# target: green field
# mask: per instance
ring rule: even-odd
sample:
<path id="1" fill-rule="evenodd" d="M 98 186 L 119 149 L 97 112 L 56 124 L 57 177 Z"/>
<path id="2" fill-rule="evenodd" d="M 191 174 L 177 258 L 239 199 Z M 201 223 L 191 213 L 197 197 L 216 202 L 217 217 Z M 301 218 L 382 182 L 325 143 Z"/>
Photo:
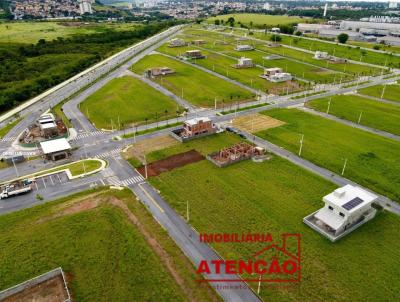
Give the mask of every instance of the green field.
<path id="1" fill-rule="evenodd" d="M 209 288 L 200 287 L 194 280 L 196 276 L 192 265 L 142 205 L 134 197 L 130 191 L 112 191 L 102 190 L 86 192 L 54 202 L 6 215 L 0 216 L 0 229 L 2 234 L 0 241 L 0 289 L 4 289 L 58 267 L 62 267 L 67 277 L 68 286 L 74 301 L 158 301 L 162 296 L 164 301 L 185 301 L 189 300 L 208 301 L 216 299 L 214 292 Z M 178 285 L 165 264 L 169 260 L 172 268 L 181 279 L 183 285 Z M 166 252 L 162 261 L 153 244 L 148 244 L 153 240 Z M 127 218 L 129 213 L 137 218 L 135 224 Z"/>
<path id="2" fill-rule="evenodd" d="M 312 54 L 299 50 L 283 47 L 267 47 L 264 43 L 251 41 L 242 41 L 241 44 L 251 44 L 257 49 L 263 52 L 259 54 L 258 59 L 259 64 L 267 64 L 264 66 L 269 67 L 277 64 L 283 68 L 290 67 L 290 72 L 306 79 L 318 82 L 329 82 L 338 81 L 341 77 L 343 81 L 348 80 L 358 74 L 377 74 L 380 70 L 369 66 L 365 66 L 358 64 L 348 63 L 330 63 L 327 61 L 314 59 Z M 246 55 L 246 53 L 239 53 L 232 50 L 237 41 L 231 37 L 225 37 L 217 33 L 201 30 L 188 29 L 184 32 L 189 36 L 197 37 L 197 39 L 206 39 L 211 42 L 224 40 L 232 45 L 213 45 L 213 43 L 205 44 L 212 49 L 231 54 L 237 57 L 241 55 Z M 270 61 L 266 60 L 262 60 L 262 56 L 266 56 L 269 54 L 276 54 L 284 57 L 282 59 Z"/>
<path id="3" fill-rule="evenodd" d="M 244 101 L 250 101 L 254 99 L 254 95 L 240 87 L 233 84 L 229 83 L 224 80 L 189 65 L 158 54 L 147 56 L 132 66 L 131 69 L 138 74 L 143 74 L 146 69 L 150 68 L 166 66 L 175 70 L 176 73 L 162 78 L 162 83 L 160 79 L 155 79 L 156 82 L 172 92 L 176 95 L 181 97 L 183 91 L 183 98 L 195 105 L 207 107 L 213 107 L 216 98 L 219 106 L 226 104 Z"/>
<path id="4" fill-rule="evenodd" d="M 280 235 L 284 233 L 299 233 L 302 237 L 302 280 L 300 286 L 286 287 L 262 285 L 260 296 L 266 301 L 356 301 L 369 300 L 374 301 L 385 297 L 390 300 L 395 298 L 400 289 L 398 260 L 400 248 L 397 232 L 400 225 L 399 217 L 383 211 L 375 219 L 336 243 L 332 243 L 302 223 L 303 217 L 322 207 L 321 197 L 335 189 L 334 185 L 278 157 L 274 156 L 271 160 L 260 163 L 246 161 L 223 168 L 218 168 L 206 160 L 163 173 L 150 180 L 167 200 L 182 216 L 186 218 L 186 202 L 189 201 L 191 223 L 199 233 L 215 233 L 270 232 L 277 244 L 280 244 Z M 149 154 L 153 160 L 194 148 L 204 154 L 235 143 L 239 140 L 231 134 L 222 135 L 199 139 L 179 146 Z M 212 245 L 225 259 L 245 259 L 265 245 L 259 244 L 222 243 Z M 365 271 L 360 269 L 364 267 L 365 259 L 372 259 Z M 355 251 L 355 247 L 362 248 L 362 257 Z M 252 283 L 253 288 L 257 291 L 257 283 Z"/>
<path id="5" fill-rule="evenodd" d="M 203 49 L 208 47 L 209 44 L 201 46 L 202 53 L 208 57 L 202 60 L 191 61 L 194 63 L 239 82 L 252 88 L 266 92 L 272 93 L 276 91 L 281 92 L 276 94 L 284 94 L 287 92 L 286 83 L 273 83 L 264 79 L 260 78 L 260 76 L 263 72 L 262 68 L 257 67 L 242 69 L 234 68 L 233 65 L 237 64 L 237 60 Z M 192 46 L 176 48 L 170 48 L 164 45 L 157 50 L 170 55 L 176 56 L 188 50 L 192 49 L 198 46 Z M 299 82 L 299 86 L 305 83 Z M 301 90 L 300 86 L 296 91 Z M 291 88 L 289 92 L 293 92 Z"/>
<path id="6" fill-rule="evenodd" d="M 0 128 L 0 139 L 4 137 L 9 131 L 21 121 L 21 118 L 19 118 L 14 121 L 8 124 L 2 128 Z"/>
<path id="7" fill-rule="evenodd" d="M 385 91 L 384 89 L 384 85 L 371 86 L 366 88 L 360 89 L 358 92 L 365 95 L 374 97 L 381 98 L 382 94 L 382 92 L 384 92 L 383 97 L 385 99 L 397 102 L 400 102 L 400 85 L 396 83 L 397 84 L 386 85 Z"/>
<path id="8" fill-rule="evenodd" d="M 300 62 L 293 61 L 283 58 L 279 60 L 264 60 L 263 57 L 268 55 L 268 53 L 259 50 L 240 52 L 234 50 L 236 43 L 232 41 L 229 45 L 213 45 L 213 43 L 209 43 L 201 46 L 203 47 L 235 58 L 239 58 L 244 56 L 252 59 L 254 63 L 266 68 L 275 67 L 279 67 L 295 76 L 296 77 L 310 81 L 319 82 L 328 82 L 333 81 L 336 73 L 330 70 L 322 69 L 316 66 L 311 66 L 304 64 Z M 242 42 L 243 44 L 247 43 L 254 44 L 249 42 Z M 255 45 L 256 48 L 259 48 L 258 45 Z"/>
<path id="9" fill-rule="evenodd" d="M 67 22 L 30 22 L 6 22 L 0 23 L 0 43 L 36 43 L 39 39 L 53 40 L 59 37 L 67 37 L 78 34 L 89 34 L 100 33 L 109 30 L 124 30 L 133 29 L 136 25 L 127 23 L 111 23 L 107 24 L 97 23 Z"/>
<path id="10" fill-rule="evenodd" d="M 347 166 L 343 176 L 397 201 L 400 201 L 400 168 L 398 164 L 400 149 L 399 142 L 344 125 L 330 120 L 294 109 L 283 109 L 279 110 L 264 111 L 264 114 L 288 123 L 280 127 L 262 131 L 256 134 L 296 154 L 299 149 L 301 134 L 304 134 L 302 157 L 318 165 L 334 172 L 340 174 L 346 157 L 348 159 Z"/>
<path id="11" fill-rule="evenodd" d="M 239 22 L 246 25 L 250 25 L 251 21 L 255 27 L 261 27 L 265 25 L 270 26 L 274 26 L 290 24 L 304 22 L 305 19 L 300 17 L 280 15 L 275 15 L 253 14 L 246 13 L 244 14 L 231 14 L 221 15 L 207 19 L 208 22 L 213 23 L 215 19 L 227 21 L 232 16 L 235 20 L 236 24 Z"/>
<path id="12" fill-rule="evenodd" d="M 364 98 L 354 95 L 339 95 L 331 98 L 329 113 L 338 117 L 357 123 L 360 115 L 362 113 L 360 124 L 377 129 L 400 135 L 400 107 L 398 106 L 382 103 Z M 322 112 L 326 112 L 328 107 L 329 98 L 324 98 L 322 99 L 314 100 L 307 103 L 307 106 Z"/>
<path id="13" fill-rule="evenodd" d="M 400 66 L 400 57 L 393 56 L 389 54 L 379 53 L 371 51 L 354 48 L 349 46 L 329 43 L 319 40 L 320 41 L 306 39 L 295 36 L 281 36 L 282 40 L 280 43 L 293 46 L 310 51 L 325 51 L 332 55 L 339 57 L 350 59 L 356 61 L 360 61 L 377 65 L 384 65 L 387 60 L 387 66 L 397 68 Z M 270 41 L 272 34 L 267 34 L 255 32 L 252 37 Z M 235 34 L 243 35 L 245 32 L 241 30 L 235 29 Z"/>
<path id="14" fill-rule="evenodd" d="M 108 83 L 86 99 L 80 106 L 81 110 L 98 129 L 120 129 L 142 124 L 145 122 L 149 123 L 167 119 L 175 116 L 181 108 L 171 99 L 138 79 L 128 76 L 114 79 Z"/>

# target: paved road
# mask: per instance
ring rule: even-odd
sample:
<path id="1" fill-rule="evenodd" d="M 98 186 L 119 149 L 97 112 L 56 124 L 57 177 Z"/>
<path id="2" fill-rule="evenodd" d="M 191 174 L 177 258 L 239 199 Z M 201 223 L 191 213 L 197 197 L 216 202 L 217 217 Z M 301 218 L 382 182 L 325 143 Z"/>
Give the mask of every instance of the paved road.
<path id="1" fill-rule="evenodd" d="M 357 186 L 362 187 L 362 186 L 350 180 L 331 171 L 316 165 L 311 162 L 300 157 L 291 152 L 276 145 L 264 139 L 258 137 L 246 132 L 239 131 L 244 134 L 248 140 L 253 142 L 258 145 L 275 154 L 291 162 L 324 178 L 340 186 L 345 186 L 343 185 L 349 184 Z M 369 191 L 378 196 L 378 200 L 379 204 L 389 211 L 390 211 L 400 216 L 400 204 L 397 203 L 384 196 L 372 191 L 367 188 L 363 188 Z"/>
<path id="2" fill-rule="evenodd" d="M 207 73 L 220 78 L 230 83 L 240 87 L 251 92 L 255 94 L 260 94 L 260 91 L 247 86 L 241 83 L 215 72 L 196 64 L 190 62 L 185 60 L 181 60 L 173 56 L 165 54 L 166 53 L 159 53 L 162 55 L 169 58 L 191 66 L 201 70 Z"/>
<path id="3" fill-rule="evenodd" d="M 123 76 L 126 71 L 135 63 L 159 47 L 176 34 L 174 33 L 161 40 L 145 49 L 123 64 L 113 71 L 109 73 L 104 77 L 73 98 L 69 101 L 63 105 L 63 111 L 67 118 L 71 119 L 75 129 L 80 133 L 84 131 L 89 132 L 97 130 L 95 126 L 90 123 L 90 122 L 80 110 L 78 107 L 80 103 L 84 101 L 88 97 L 98 90 L 106 84 L 111 80 L 117 77 Z"/>
<path id="4" fill-rule="evenodd" d="M 385 99 L 383 99 L 367 95 L 358 93 L 355 94 L 355 95 L 372 100 L 377 101 L 383 103 L 389 104 L 391 105 L 400 106 L 400 102 L 392 101 Z"/>
<path id="5" fill-rule="evenodd" d="M 158 221 L 184 253 L 192 262 L 197 267 L 201 260 L 205 260 L 209 261 L 214 260 L 221 259 L 219 255 L 208 245 L 200 242 L 198 233 L 180 216 L 176 213 L 151 185 L 143 181 L 128 186 L 149 210 L 155 218 Z M 225 301 L 261 301 L 251 289 L 245 287 L 240 289 L 218 290 L 217 291 Z M 217 274 L 212 269 L 212 273 L 206 276 L 211 279 L 235 279 L 239 282 L 217 282 L 218 286 L 225 286 L 241 284 L 247 285 L 240 280 L 238 276 L 227 275 L 224 273 Z M 142 176 L 135 170 L 131 169 L 126 161 L 122 159 L 117 159 L 109 165 L 116 165 L 120 172 L 130 176 L 132 178 Z M 221 272 L 225 271 L 222 265 Z"/>
<path id="6" fill-rule="evenodd" d="M 321 112 L 305 107 L 299 107 L 299 109 L 312 114 L 341 123 L 351 127 L 363 130 L 380 136 L 398 141 L 400 141 L 400 136 L 387 132 L 369 127 L 356 123 L 352 122 L 348 120 L 342 119 L 333 115 Z"/>
<path id="7" fill-rule="evenodd" d="M 133 77 L 142 81 L 148 85 L 152 87 L 173 100 L 182 107 L 185 108 L 189 109 L 189 112 L 196 111 L 197 107 L 193 105 L 186 100 L 174 94 L 160 85 L 149 79 L 142 76 L 136 74 L 129 70 L 128 72 L 127 70 L 127 74 Z"/>

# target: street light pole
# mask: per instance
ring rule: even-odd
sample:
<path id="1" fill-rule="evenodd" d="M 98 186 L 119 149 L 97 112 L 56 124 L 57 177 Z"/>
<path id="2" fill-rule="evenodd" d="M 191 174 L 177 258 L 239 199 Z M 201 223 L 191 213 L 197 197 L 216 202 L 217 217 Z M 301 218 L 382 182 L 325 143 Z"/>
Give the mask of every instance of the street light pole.
<path id="1" fill-rule="evenodd" d="M 345 170 L 347 163 L 347 158 L 345 158 L 343 168 L 341 174 L 342 175 L 344 175 Z"/>
<path id="2" fill-rule="evenodd" d="M 361 111 L 358 119 L 358 123 L 359 125 L 362 117 L 363 111 Z"/>
<path id="3" fill-rule="evenodd" d="M 297 155 L 301 156 L 303 146 L 304 134 L 301 135 L 300 143 L 299 154 Z"/>
<path id="4" fill-rule="evenodd" d="M 327 112 L 325 113 L 329 114 L 330 107 L 332 98 L 330 97 L 328 104 Z"/>

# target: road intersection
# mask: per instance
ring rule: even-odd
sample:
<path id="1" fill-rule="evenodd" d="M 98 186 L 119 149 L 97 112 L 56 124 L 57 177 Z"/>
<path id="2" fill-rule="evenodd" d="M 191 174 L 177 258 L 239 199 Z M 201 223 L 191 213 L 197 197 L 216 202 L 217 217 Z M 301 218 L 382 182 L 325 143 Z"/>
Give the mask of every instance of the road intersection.
<path id="1" fill-rule="evenodd" d="M 314 99 L 352 92 L 361 88 L 393 82 L 399 77 L 398 71 L 395 71 L 396 77 L 388 79 L 384 76 L 370 77 L 367 83 L 350 87 L 346 87 L 349 83 L 344 84 L 328 85 L 319 89 L 321 93 L 312 95 L 315 91 L 304 92 L 282 96 L 265 97 L 261 100 L 233 106 L 236 111 L 225 115 L 220 113 L 225 109 L 200 109 L 190 105 L 187 115 L 168 120 L 124 130 L 104 131 L 93 126 L 83 113 L 78 108 L 80 103 L 112 79 L 125 74 L 131 65 L 155 50 L 179 31 L 172 31 L 167 35 L 162 35 L 154 42 L 140 52 L 136 53 L 127 61 L 110 72 L 96 77 L 97 81 L 76 94 L 63 105 L 63 112 L 77 131 L 77 136 L 70 141 L 74 151 L 71 160 L 76 160 L 86 158 L 99 158 L 107 160 L 108 166 L 103 171 L 81 179 L 67 180 L 61 172 L 50 177 L 42 177 L 37 179 L 34 194 L 19 196 L 9 200 L 0 200 L 0 215 L 28 207 L 84 190 L 105 185 L 128 187 L 142 202 L 195 266 L 203 259 L 210 260 L 219 258 L 218 254 L 208 245 L 200 242 L 198 234 L 183 218 L 177 214 L 143 176 L 130 166 L 121 154 L 126 147 L 135 142 L 167 134 L 171 129 L 158 130 L 156 126 L 161 127 L 194 117 L 201 116 L 210 117 L 214 123 L 228 123 L 235 117 L 277 108 L 284 108 L 296 106 L 301 106 L 306 102 Z M 276 154 L 339 185 L 343 185 L 352 182 L 332 172 L 317 166 L 269 142 L 245 132 L 246 138 Z M 11 144 L 27 126 L 35 121 L 40 114 L 64 99 L 71 93 L 66 93 L 55 101 L 51 99 L 36 103 L 20 112 L 25 118 L 8 133 L 5 138 L 0 141 L 0 152 L 9 151 L 13 148 Z M 225 301 L 260 301 L 258 297 L 249 286 L 245 289 L 235 290 L 217 290 Z M 35 159 L 18 165 L 18 175 L 25 175 L 53 167 L 55 163 L 45 162 L 41 159 Z M 382 206 L 400 215 L 400 206 L 384 196 L 379 195 Z M 5 181 L 15 178 L 16 174 L 14 167 L 0 169 L 0 180 Z M 123 134 L 152 129 L 155 131 L 129 138 L 123 138 Z M 188 105 L 186 101 L 173 98 L 179 105 Z M 76 82 L 71 82 L 71 91 L 76 91 Z M 162 92 L 166 93 L 160 85 L 151 85 Z M 214 75 L 224 79 L 225 77 L 214 72 L 206 70 Z M 190 65 L 203 70 L 204 68 L 194 64 Z M 359 125 L 348 124 L 349 126 L 360 128 Z M 256 104 L 260 107 L 246 109 Z M 375 132 L 375 134 L 386 136 L 386 134 Z M 398 136 L 390 138 L 398 140 Z M 248 91 L 252 88 L 245 86 Z M 224 278 L 220 274 L 217 278 Z"/>

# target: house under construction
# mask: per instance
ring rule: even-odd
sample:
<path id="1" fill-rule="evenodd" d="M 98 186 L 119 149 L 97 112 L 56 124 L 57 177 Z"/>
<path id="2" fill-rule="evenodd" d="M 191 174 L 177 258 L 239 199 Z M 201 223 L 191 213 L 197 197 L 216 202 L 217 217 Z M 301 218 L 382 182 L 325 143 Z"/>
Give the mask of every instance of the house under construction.
<path id="1" fill-rule="evenodd" d="M 155 68 L 147 69 L 144 74 L 146 78 L 154 78 L 160 76 L 164 76 L 172 74 L 176 73 L 175 72 L 175 70 L 168 67 L 157 67 Z"/>
<path id="2" fill-rule="evenodd" d="M 209 160 L 219 167 L 224 167 L 237 162 L 244 160 L 249 159 L 253 157 L 263 155 L 266 151 L 260 147 L 254 146 L 245 142 L 241 142 L 232 146 L 213 153 L 207 155 L 207 159 Z"/>

